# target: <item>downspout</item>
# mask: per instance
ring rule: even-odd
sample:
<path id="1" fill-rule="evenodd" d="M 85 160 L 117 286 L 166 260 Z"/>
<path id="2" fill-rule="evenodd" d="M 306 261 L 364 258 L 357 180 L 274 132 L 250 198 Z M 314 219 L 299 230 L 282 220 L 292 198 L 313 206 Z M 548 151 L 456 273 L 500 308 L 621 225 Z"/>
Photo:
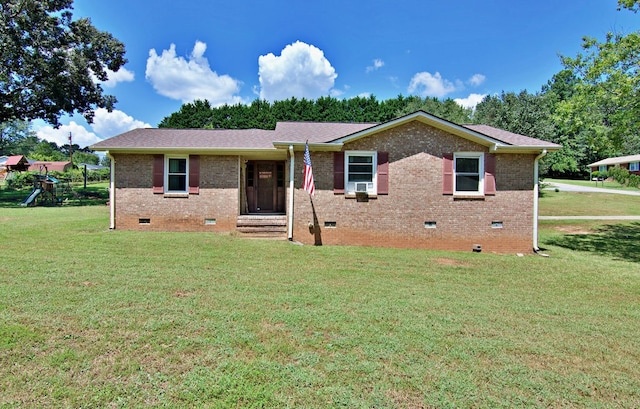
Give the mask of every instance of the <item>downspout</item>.
<path id="1" fill-rule="evenodd" d="M 107 151 L 106 155 L 110 160 L 110 184 L 109 193 L 110 215 L 110 230 L 115 230 L 115 201 L 116 197 L 115 193 L 115 166 L 116 162 L 114 157 Z"/>
<path id="2" fill-rule="evenodd" d="M 545 148 L 534 160 L 534 191 L 533 214 L 533 249 L 535 252 L 539 252 L 538 241 L 538 213 L 539 191 L 539 160 L 548 154 Z"/>
<path id="3" fill-rule="evenodd" d="M 289 165 L 290 169 L 289 176 L 289 199 L 288 222 L 288 237 L 289 241 L 293 241 L 293 213 L 294 205 L 293 207 L 294 193 L 294 174 L 295 157 L 293 147 L 293 145 L 289 145 L 290 164 Z"/>

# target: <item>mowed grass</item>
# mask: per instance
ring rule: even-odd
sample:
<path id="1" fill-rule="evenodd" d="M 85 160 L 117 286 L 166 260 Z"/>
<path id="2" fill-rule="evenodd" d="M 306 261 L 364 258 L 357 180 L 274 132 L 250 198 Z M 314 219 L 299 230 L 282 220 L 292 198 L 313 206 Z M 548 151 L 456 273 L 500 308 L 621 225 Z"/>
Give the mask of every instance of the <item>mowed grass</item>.
<path id="1" fill-rule="evenodd" d="M 624 255 L 569 248 L 572 236 L 547 225 L 540 238 L 548 257 L 424 251 L 357 247 L 299 246 L 286 242 L 250 240 L 212 233 L 164 233 L 109 231 L 107 206 L 40 208 L 0 208 L 0 407 L 307 407 L 413 408 L 428 407 L 640 407 L 640 268 Z M 623 229 L 637 233 L 639 226 L 627 223 Z"/>
<path id="2" fill-rule="evenodd" d="M 594 193 L 556 192 L 552 190 L 543 190 L 539 205 L 539 214 L 543 216 L 613 216 L 629 215 L 640 216 L 640 196 L 625 195 L 605 193 Z"/>
<path id="3" fill-rule="evenodd" d="M 639 189 L 635 187 L 624 186 L 617 182 L 611 179 L 604 181 L 600 181 L 586 180 L 564 179 L 559 179 L 545 178 L 542 183 L 549 183 L 554 182 L 574 185 L 579 186 L 590 187 L 594 187 L 608 189 L 622 190 L 635 191 L 639 191 Z"/>

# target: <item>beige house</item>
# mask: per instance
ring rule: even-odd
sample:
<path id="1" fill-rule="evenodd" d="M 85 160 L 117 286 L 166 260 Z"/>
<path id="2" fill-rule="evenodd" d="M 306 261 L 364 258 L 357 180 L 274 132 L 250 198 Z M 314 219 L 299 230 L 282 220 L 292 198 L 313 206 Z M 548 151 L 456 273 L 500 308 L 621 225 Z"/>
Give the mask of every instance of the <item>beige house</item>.
<path id="1" fill-rule="evenodd" d="M 285 122 L 278 123 L 275 130 L 137 129 L 97 143 L 91 149 L 108 152 L 112 160 L 110 228 L 124 229 L 208 231 L 281 237 L 306 244 L 359 245 L 506 252 L 530 252 L 537 248 L 538 161 L 548 152 L 559 150 L 559 145 L 481 125 L 460 125 L 420 111 L 381 124 Z M 309 147 L 316 192 L 312 198 L 302 187 L 305 142 Z"/>

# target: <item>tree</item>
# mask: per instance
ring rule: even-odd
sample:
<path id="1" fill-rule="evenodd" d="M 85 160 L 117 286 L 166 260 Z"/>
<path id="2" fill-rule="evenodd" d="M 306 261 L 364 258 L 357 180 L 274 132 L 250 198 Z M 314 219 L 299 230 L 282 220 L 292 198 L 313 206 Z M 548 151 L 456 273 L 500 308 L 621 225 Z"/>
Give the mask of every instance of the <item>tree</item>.
<path id="1" fill-rule="evenodd" d="M 398 113 L 401 115 L 409 114 L 418 110 L 421 110 L 452 122 L 460 124 L 470 123 L 472 110 L 461 106 L 452 99 L 448 98 L 444 100 L 440 100 L 435 97 L 428 97 L 422 98 L 413 96 L 406 99 L 406 104 Z"/>
<path id="2" fill-rule="evenodd" d="M 49 142 L 42 140 L 29 155 L 31 159 L 42 161 L 63 161 L 68 160 L 68 156 L 65 156 L 59 149 L 58 145 L 54 142 Z"/>
<path id="3" fill-rule="evenodd" d="M 618 0 L 618 10 L 625 8 L 633 11 L 636 12 L 640 9 L 640 1 L 636 0 Z"/>
<path id="4" fill-rule="evenodd" d="M 110 34 L 96 29 L 88 19 L 72 20 L 72 0 L 3 0 L 0 5 L 0 123 L 18 119 L 23 120 L 42 119 L 55 126 L 59 125 L 60 115 L 81 112 L 90 123 L 96 108 L 112 109 L 116 101 L 115 97 L 103 94 L 103 89 L 98 82 L 107 80 L 107 69 L 115 72 L 126 63 L 124 45 Z"/>
<path id="5" fill-rule="evenodd" d="M 86 164 L 98 165 L 100 159 L 97 154 L 87 152 L 79 151 L 73 151 L 73 164 L 78 165 L 83 163 Z"/>
<path id="6" fill-rule="evenodd" d="M 558 105 L 557 120 L 566 127 L 584 131 L 585 135 L 584 142 L 595 160 L 614 155 L 634 154 L 640 151 L 640 32 L 634 32 L 627 35 L 608 33 L 604 42 L 598 42 L 595 38 L 584 37 L 583 42 L 584 54 L 578 54 L 575 58 L 563 57 L 562 62 L 579 79 L 574 96 Z"/>
<path id="7" fill-rule="evenodd" d="M 27 155 L 38 143 L 38 139 L 35 134 L 31 129 L 30 122 L 15 120 L 10 122 L 0 123 L 0 155 Z"/>

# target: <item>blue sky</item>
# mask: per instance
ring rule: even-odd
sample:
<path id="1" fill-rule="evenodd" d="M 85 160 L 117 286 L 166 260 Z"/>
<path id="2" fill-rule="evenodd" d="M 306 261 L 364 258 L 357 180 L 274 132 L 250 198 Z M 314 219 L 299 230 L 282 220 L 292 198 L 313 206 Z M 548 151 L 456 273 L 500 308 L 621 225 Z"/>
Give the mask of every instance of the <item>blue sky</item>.
<path id="1" fill-rule="evenodd" d="M 616 11 L 616 0 L 541 0 L 537 1 L 491 0 L 478 1 L 384 0 L 355 1 L 347 0 L 302 1 L 282 0 L 247 1 L 189 0 L 74 0 L 74 18 L 88 17 L 98 29 L 110 32 L 126 45 L 128 63 L 104 85 L 105 92 L 118 98 L 116 109 L 112 114 L 98 109 L 94 124 L 88 125 L 80 115 L 64 119 L 64 125 L 57 130 L 36 121 L 34 128 L 41 138 L 63 144 L 71 131 L 75 143 L 85 146 L 137 127 L 146 126 L 156 127 L 161 120 L 194 99 L 208 99 L 213 105 L 247 103 L 259 98 L 271 101 L 294 97 L 313 99 L 326 95 L 342 98 L 375 95 L 378 100 L 414 95 L 456 99 L 462 105 L 472 106 L 486 95 L 509 91 L 537 92 L 561 68 L 559 55 L 574 56 L 581 51 L 581 40 L 584 35 L 603 39 L 607 32 L 627 33 L 640 29 L 640 16 L 626 10 Z"/>

